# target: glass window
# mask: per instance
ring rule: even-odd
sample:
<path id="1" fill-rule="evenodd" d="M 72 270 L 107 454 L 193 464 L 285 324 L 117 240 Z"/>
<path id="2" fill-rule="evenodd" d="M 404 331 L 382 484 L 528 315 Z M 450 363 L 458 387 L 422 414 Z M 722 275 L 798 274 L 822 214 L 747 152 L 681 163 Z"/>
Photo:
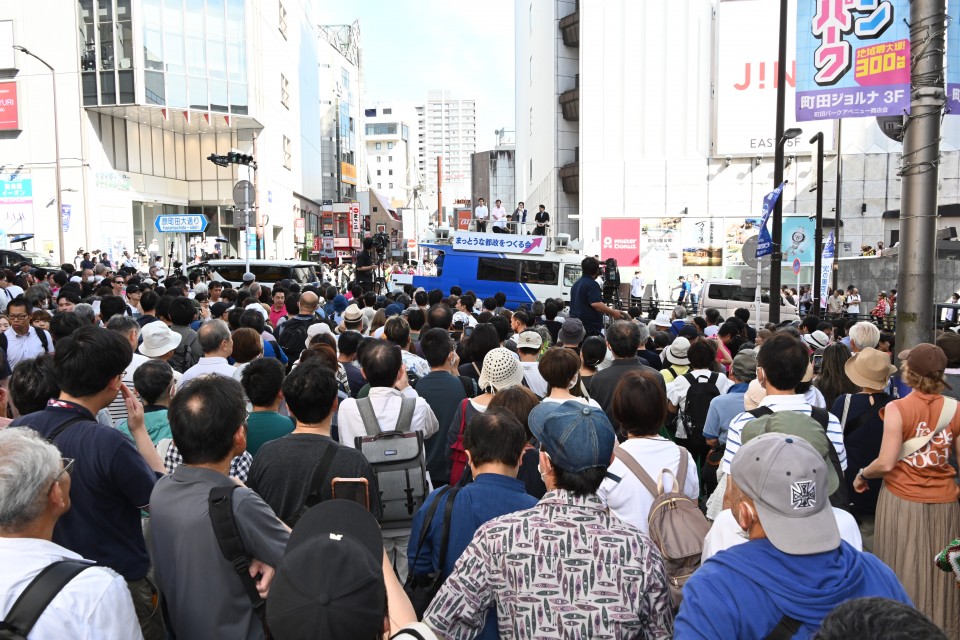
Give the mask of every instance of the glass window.
<path id="1" fill-rule="evenodd" d="M 105 105 L 112 105 L 117 104 L 116 91 L 116 82 L 114 72 L 110 71 L 100 72 L 100 104 Z"/>
<path id="2" fill-rule="evenodd" d="M 164 74 L 156 71 L 146 71 L 144 75 L 145 89 L 145 99 L 148 104 L 166 105 L 164 79 Z"/>
<path id="3" fill-rule="evenodd" d="M 188 77 L 189 99 L 189 105 L 190 109 L 205 110 L 209 109 L 209 103 L 207 81 L 205 78 L 200 78 Z"/>
<path id="4" fill-rule="evenodd" d="M 165 33 L 164 48 L 164 57 L 165 71 L 173 73 L 185 73 L 184 58 L 184 39 L 182 34 L 175 31 L 168 31 Z"/>
<path id="5" fill-rule="evenodd" d="M 161 0 L 141 0 L 141 11 L 144 23 L 159 26 L 161 23 Z M 81 0 L 81 3 L 87 2 L 90 0 Z"/>
<path id="6" fill-rule="evenodd" d="M 119 81 L 119 100 L 120 104 L 131 104 L 135 103 L 134 76 L 133 70 L 118 71 Z"/>
<path id="7" fill-rule="evenodd" d="M 101 22 L 99 26 L 100 48 L 100 69 L 107 70 L 115 68 L 113 22 Z"/>
<path id="8" fill-rule="evenodd" d="M 392 108 L 384 108 L 383 110 L 383 114 L 386 115 L 391 115 L 392 113 Z"/>
<path id="9" fill-rule="evenodd" d="M 388 150 L 391 149 L 393 149 L 394 145 L 394 143 L 392 142 L 388 142 L 387 145 Z"/>
<path id="10" fill-rule="evenodd" d="M 525 260 L 520 262 L 521 276 L 520 282 L 534 284 L 557 285 L 559 274 L 559 264 L 555 262 Z"/>
<path id="11" fill-rule="evenodd" d="M 133 44 L 132 29 L 132 23 L 128 21 L 118 22 L 116 31 L 117 39 L 117 60 L 119 69 L 132 69 Z"/>
<path id="12" fill-rule="evenodd" d="M 381 148 L 382 144 L 380 142 L 376 142 L 375 145 L 375 149 L 377 150 L 381 150 Z"/>
<path id="13" fill-rule="evenodd" d="M 478 258 L 477 279 L 482 280 L 506 282 L 518 282 L 518 261 L 500 258 Z"/>
<path id="14" fill-rule="evenodd" d="M 283 167 L 289 170 L 292 169 L 292 142 L 287 136 L 283 136 Z"/>
<path id="15" fill-rule="evenodd" d="M 189 34 L 186 38 L 186 51 L 187 73 L 193 76 L 206 77 L 207 73 L 205 49 L 205 41 L 202 34 Z"/>
<path id="16" fill-rule="evenodd" d="M 163 70 L 163 36 L 159 26 L 147 26 L 144 30 L 144 64 L 146 69 Z"/>
<path id="17" fill-rule="evenodd" d="M 282 1 L 278 3 L 279 5 L 279 10 L 278 29 L 285 39 L 287 38 L 287 13 L 284 6 Z"/>
<path id="18" fill-rule="evenodd" d="M 377 124 L 366 124 L 366 135 L 395 135 L 397 132 L 397 123 L 381 123 Z"/>
<path id="19" fill-rule="evenodd" d="M 755 296 L 755 290 L 744 288 L 738 285 L 710 283 L 708 291 L 709 298 L 721 300 L 752 302 Z"/>
<path id="20" fill-rule="evenodd" d="M 226 33 L 227 43 L 227 57 L 229 81 L 247 83 L 246 68 L 246 45 L 247 41 L 244 17 L 244 10 L 245 0 L 227 0 L 227 29 Z M 244 110 L 246 114 L 246 96 L 243 100 Z"/>
<path id="21" fill-rule="evenodd" d="M 186 77 L 180 74 L 167 73 L 165 78 L 166 88 L 166 104 L 173 107 L 187 108 L 189 103 L 187 99 L 187 92 Z"/>
<path id="22" fill-rule="evenodd" d="M 227 57 L 226 44 L 222 35 L 208 35 L 206 42 L 207 68 L 209 77 L 217 79 L 226 79 L 227 75 L 227 68 L 226 55 Z"/>
<path id="23" fill-rule="evenodd" d="M 281 73 L 281 104 L 289 109 L 289 82 L 285 76 Z"/>
<path id="24" fill-rule="evenodd" d="M 564 273 L 563 286 L 568 287 L 573 286 L 577 280 L 581 279 L 582 273 L 581 265 L 571 264 L 564 265 Z"/>
<path id="25" fill-rule="evenodd" d="M 391 189 L 395 188 L 394 187 L 394 183 L 389 183 L 389 184 L 388 188 Z"/>
<path id="26" fill-rule="evenodd" d="M 96 72 L 83 72 L 82 77 L 83 103 L 86 106 L 97 105 L 98 103 L 97 85 Z"/>
<path id="27" fill-rule="evenodd" d="M 210 80 L 209 84 L 210 88 L 210 110 L 225 113 L 229 111 L 228 83 L 224 80 Z"/>
<path id="28" fill-rule="evenodd" d="M 244 115 L 248 113 L 247 94 L 247 85 L 244 83 L 236 83 L 230 82 L 230 101 L 231 105 L 230 109 L 231 113 Z"/>

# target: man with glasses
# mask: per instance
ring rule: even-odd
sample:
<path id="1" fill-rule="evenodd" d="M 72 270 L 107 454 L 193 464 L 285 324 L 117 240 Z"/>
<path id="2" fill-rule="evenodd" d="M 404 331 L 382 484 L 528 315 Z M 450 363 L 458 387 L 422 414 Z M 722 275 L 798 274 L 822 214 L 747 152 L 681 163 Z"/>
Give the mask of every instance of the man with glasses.
<path id="1" fill-rule="evenodd" d="M 11 426 L 28 426 L 58 447 L 63 456 L 76 459 L 72 476 L 72 509 L 61 517 L 53 534 L 54 542 L 117 572 L 126 580 L 144 636 L 149 639 L 164 638 L 161 616 L 154 603 L 155 591 L 147 578 L 149 563 L 139 511 L 149 505 L 151 492 L 158 477 L 164 473 L 163 464 L 145 427 L 142 406 L 121 379 L 132 359 L 131 343 L 118 333 L 87 325 L 59 340 L 54 362 L 54 376 L 61 393 L 41 411 L 21 416 Z M 126 401 L 133 443 L 118 430 L 99 424 L 94 416 L 105 407 L 121 392 Z M 132 637 L 104 635 L 101 637 Z"/>
<path id="2" fill-rule="evenodd" d="M 84 561 L 80 555 L 51 541 L 54 529 L 61 517 L 71 509 L 71 475 L 75 460 L 61 457 L 58 449 L 29 428 L 8 428 L 0 432 L 0 593 L 5 593 L 4 604 L 0 605 L 0 618 L 10 622 L 11 607 L 37 575 L 52 564 L 63 561 Z M 75 636 L 107 638 L 140 638 L 140 629 L 126 584 L 113 570 L 91 564 L 63 586 L 45 608 L 30 630 L 20 628 L 21 633 L 32 638 Z"/>
<path id="3" fill-rule="evenodd" d="M 44 353 L 53 352 L 53 341 L 48 331 L 30 326 L 30 315 L 33 310 L 31 303 L 25 298 L 21 296 L 10 301 L 7 306 L 7 317 L 11 325 L 0 337 L 0 348 L 6 353 L 8 365 L 11 371 L 21 360 L 34 358 Z"/>

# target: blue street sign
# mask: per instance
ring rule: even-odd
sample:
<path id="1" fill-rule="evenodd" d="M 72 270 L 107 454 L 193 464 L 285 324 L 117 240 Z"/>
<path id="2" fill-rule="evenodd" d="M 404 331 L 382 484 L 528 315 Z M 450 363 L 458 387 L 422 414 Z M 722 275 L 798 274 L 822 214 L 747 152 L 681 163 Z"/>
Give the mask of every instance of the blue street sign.
<path id="1" fill-rule="evenodd" d="M 155 226 L 158 231 L 162 233 L 202 233 L 207 228 L 208 222 L 207 218 L 203 215 L 199 214 L 194 214 L 178 215 L 166 214 L 157 216 L 155 220 Z"/>

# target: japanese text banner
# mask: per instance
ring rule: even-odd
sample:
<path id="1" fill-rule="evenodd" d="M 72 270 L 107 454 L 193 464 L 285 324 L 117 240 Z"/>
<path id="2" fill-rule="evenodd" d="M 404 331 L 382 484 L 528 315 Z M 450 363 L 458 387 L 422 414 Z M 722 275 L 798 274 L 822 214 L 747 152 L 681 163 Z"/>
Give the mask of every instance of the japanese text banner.
<path id="1" fill-rule="evenodd" d="M 910 40 L 907 22 L 909 15 L 909 0 L 801 0 L 798 4 L 797 45 L 796 117 L 798 121 L 898 115 L 909 108 L 910 70 Z"/>
<path id="2" fill-rule="evenodd" d="M 541 255 L 545 254 L 546 248 L 546 238 L 542 236 L 528 236 L 508 234 L 465 232 L 456 232 L 453 241 L 453 248 L 459 251 L 476 251 L 481 252 Z"/>

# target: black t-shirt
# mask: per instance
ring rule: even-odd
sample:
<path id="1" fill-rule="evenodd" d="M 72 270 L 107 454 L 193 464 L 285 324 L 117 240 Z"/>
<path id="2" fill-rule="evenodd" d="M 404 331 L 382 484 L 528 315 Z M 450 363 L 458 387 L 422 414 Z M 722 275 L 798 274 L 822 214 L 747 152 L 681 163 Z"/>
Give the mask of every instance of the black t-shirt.
<path id="1" fill-rule="evenodd" d="M 572 287 L 570 297 L 570 316 L 581 320 L 587 336 L 600 335 L 603 327 L 603 314 L 592 307 L 593 303 L 602 301 L 600 285 L 591 277 L 583 276 Z"/>
<path id="2" fill-rule="evenodd" d="M 359 267 L 368 267 L 373 264 L 371 254 L 365 250 L 358 253 L 355 263 L 355 267 L 359 270 L 356 271 L 356 280 L 359 282 L 373 282 L 373 270 L 368 270 L 360 271 Z"/>
<path id="3" fill-rule="evenodd" d="M 311 491 L 310 483 L 316 466 L 322 459 L 328 446 L 338 447 L 320 493 L 322 500 L 332 499 L 331 481 L 335 478 L 366 478 L 368 482 L 371 510 L 378 518 L 381 513 L 378 487 L 372 468 L 360 451 L 335 442 L 329 437 L 315 434 L 293 433 L 278 439 L 268 442 L 261 446 L 251 465 L 247 483 L 274 511 L 281 520 L 288 522 L 299 513 Z"/>

